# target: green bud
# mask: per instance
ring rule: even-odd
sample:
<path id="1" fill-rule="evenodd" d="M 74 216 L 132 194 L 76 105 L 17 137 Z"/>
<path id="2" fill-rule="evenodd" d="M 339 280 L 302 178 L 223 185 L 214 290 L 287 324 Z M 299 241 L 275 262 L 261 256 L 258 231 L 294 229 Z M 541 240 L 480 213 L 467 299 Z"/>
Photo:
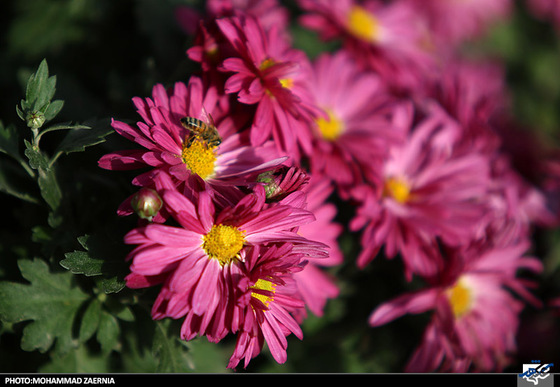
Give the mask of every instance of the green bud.
<path id="1" fill-rule="evenodd" d="M 39 128 L 44 124 L 46 120 L 45 116 L 42 112 L 38 111 L 35 111 L 28 113 L 25 118 L 26 118 L 26 122 L 28 127 L 34 130 L 38 129 Z"/>
<path id="2" fill-rule="evenodd" d="M 143 219 L 152 220 L 154 216 L 156 216 L 163 204 L 163 202 L 161 198 L 155 190 L 148 188 L 142 188 L 132 197 L 131 201 L 131 205 L 133 209 L 138 216 Z"/>

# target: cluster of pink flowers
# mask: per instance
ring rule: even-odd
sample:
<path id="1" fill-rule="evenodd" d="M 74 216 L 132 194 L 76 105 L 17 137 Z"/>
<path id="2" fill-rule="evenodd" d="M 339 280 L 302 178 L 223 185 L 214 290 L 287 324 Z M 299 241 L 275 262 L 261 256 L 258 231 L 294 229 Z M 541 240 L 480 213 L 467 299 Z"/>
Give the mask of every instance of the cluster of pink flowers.
<path id="1" fill-rule="evenodd" d="M 336 242 L 345 226 L 336 222 L 337 208 L 328 200 L 333 195 L 356 207 L 347 228 L 360 237 L 361 253 L 353 258 L 359 269 L 371 264 L 378 255 L 401 260 L 405 279 L 421 278 L 427 287 L 375 306 L 368 323 L 375 327 L 407 314 L 431 312 L 433 317 L 406 370 L 414 371 L 491 371 L 503 369 L 516 348 L 515 339 L 520 313 L 526 303 L 540 304 L 532 295 L 530 278 L 542 270 L 539 259 L 529 256 L 533 226 L 553 226 L 557 220 L 545 191 L 515 170 L 504 142 L 509 133 L 507 92 L 499 64 L 464 59 L 460 45 L 481 35 L 494 22 L 509 17 L 512 0 L 468 0 L 457 2 L 441 0 L 299 0 L 298 23 L 324 39 L 340 42 L 339 48 L 312 59 L 293 45 L 288 10 L 275 0 L 210 0 L 202 14 L 187 8 L 177 9 L 177 18 L 195 43 L 185 54 L 200 65 L 200 73 L 169 88 L 156 84 L 151 98 L 132 99 L 142 120 L 133 126 L 114 119 L 113 129 L 141 147 L 105 155 L 99 162 L 102 168 L 117 170 L 145 169 L 132 181 L 141 191 L 121 203 L 119 214 L 141 214 L 138 227 L 126 234 L 125 242 L 131 244 L 129 288 L 161 286 L 152 310 L 153 319 L 183 319 L 181 337 L 187 341 L 201 335 L 216 343 L 229 334 L 237 334 L 237 343 L 228 367 L 235 368 L 244 358 L 244 367 L 267 345 L 277 363 L 287 361 L 287 335 L 304 336 L 300 326 L 309 311 L 320 317 L 328 300 L 338 296 L 337 282 L 323 269 L 341 264 L 344 258 Z M 211 133 L 213 124 L 221 141 L 218 145 L 182 124 L 184 117 L 199 119 Z"/>

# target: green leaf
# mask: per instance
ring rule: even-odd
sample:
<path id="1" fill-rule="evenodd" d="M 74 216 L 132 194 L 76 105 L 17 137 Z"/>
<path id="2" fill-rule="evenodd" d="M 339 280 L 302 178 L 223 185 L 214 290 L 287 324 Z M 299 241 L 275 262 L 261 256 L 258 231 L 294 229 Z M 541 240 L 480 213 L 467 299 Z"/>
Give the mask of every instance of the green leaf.
<path id="1" fill-rule="evenodd" d="M 73 322 L 80 307 L 87 298 L 87 295 L 74 285 L 72 275 L 68 273 L 56 273 L 50 272 L 47 263 L 37 258 L 33 260 L 19 260 L 18 265 L 22 275 L 30 284 L 0 281 L 0 320 L 10 323 L 14 323 L 32 320 L 24 327 L 21 343 L 22 349 L 27 351 L 38 350 L 43 353 L 47 351 L 54 345 L 55 353 L 62 354 L 67 353 L 76 346 L 72 333 Z"/>
<path id="2" fill-rule="evenodd" d="M 125 266 L 123 256 L 119 253 L 123 250 L 123 246 L 116 246 L 106 237 L 85 235 L 78 238 L 78 242 L 86 251 L 77 250 L 65 254 L 65 259 L 60 261 L 61 266 L 75 274 L 82 274 L 88 276 L 101 276 L 100 285 L 103 291 L 108 294 L 118 292 L 124 288 L 125 284 L 123 277 Z"/>
<path id="3" fill-rule="evenodd" d="M 38 184 L 43 198 L 54 212 L 57 210 L 60 204 L 62 197 L 62 193 L 59 186 L 55 175 L 52 169 L 45 170 L 41 169 L 39 171 Z"/>
<path id="4" fill-rule="evenodd" d="M 96 337 L 101 346 L 103 352 L 108 353 L 117 348 L 119 343 L 119 336 L 120 330 L 118 322 L 116 318 L 110 314 L 106 312 L 102 312 L 100 316 L 99 326 Z"/>
<path id="5" fill-rule="evenodd" d="M 0 159 L 0 191 L 13 196 L 21 200 L 36 204 L 41 203 L 40 199 L 31 192 L 31 187 L 28 187 L 28 175 L 23 174 L 21 169 L 16 167 L 12 161 L 7 159 Z"/>
<path id="6" fill-rule="evenodd" d="M 104 142 L 106 136 L 114 132 L 111 126 L 106 123 L 98 123 L 86 130 L 77 130 L 80 129 L 85 129 L 85 127 L 75 128 L 68 133 L 59 145 L 56 151 L 58 153 L 68 153 L 84 151 L 86 147 L 92 146 Z"/>
<path id="7" fill-rule="evenodd" d="M 100 319 L 102 308 L 101 302 L 97 299 L 93 299 L 89 304 L 86 309 L 82 318 L 79 333 L 79 339 L 81 343 L 83 343 L 90 339 L 95 333 L 99 327 Z"/>
<path id="8" fill-rule="evenodd" d="M 169 373 L 192 372 L 193 365 L 186 346 L 180 341 L 178 333 L 171 329 L 170 320 L 161 320 L 155 322 L 155 332 L 152 349 L 154 356 L 160 360 L 157 368 L 157 372 L 164 373 Z"/>
<path id="9" fill-rule="evenodd" d="M 38 371 L 42 373 L 68 373 L 91 374 L 107 373 L 111 371 L 110 364 L 111 358 L 108 357 L 90 350 L 85 346 L 80 346 L 79 348 L 64 355 L 59 357 L 54 357 L 51 362 L 41 367 Z"/>
<path id="10" fill-rule="evenodd" d="M 28 141 L 24 139 L 24 143 L 26 147 L 24 154 L 28 157 L 30 166 L 34 169 L 39 169 L 48 170 L 48 161 L 46 157 L 41 153 L 39 149 Z"/>
<path id="11" fill-rule="evenodd" d="M 69 123 L 64 123 L 55 125 L 46 128 L 38 135 L 41 136 L 46 133 L 53 131 L 62 130 L 73 130 L 90 129 L 90 127 L 85 125 L 81 125 L 77 124 L 73 125 Z"/>
<path id="12" fill-rule="evenodd" d="M 45 110 L 45 113 L 44 111 L 46 121 L 50 121 L 51 120 L 61 111 L 64 104 L 64 100 L 56 100 L 51 102 Z"/>
<path id="13" fill-rule="evenodd" d="M 43 59 L 40 64 L 36 72 L 30 76 L 27 83 L 26 92 L 25 98 L 28 103 L 34 103 L 41 97 L 42 99 L 45 92 L 45 88 L 48 78 L 48 67 L 47 63 L 45 59 Z M 34 105 L 31 106 L 34 107 Z"/>
<path id="14" fill-rule="evenodd" d="M 18 138 L 18 134 L 14 126 L 10 124 L 7 128 L 3 126 L 2 122 L 0 122 L 0 152 L 4 153 L 17 160 L 21 161 L 22 159 L 18 150 L 19 144 Z"/>

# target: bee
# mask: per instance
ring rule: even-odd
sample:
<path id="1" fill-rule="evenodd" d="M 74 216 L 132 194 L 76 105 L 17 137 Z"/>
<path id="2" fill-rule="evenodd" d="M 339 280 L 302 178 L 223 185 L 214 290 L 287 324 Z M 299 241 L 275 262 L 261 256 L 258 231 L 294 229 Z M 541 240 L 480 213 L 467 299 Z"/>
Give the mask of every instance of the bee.
<path id="1" fill-rule="evenodd" d="M 203 109 L 203 116 L 207 118 L 199 119 L 192 117 L 185 117 L 180 120 L 183 127 L 192 133 L 187 140 L 187 147 L 190 147 L 193 142 L 197 140 L 207 147 L 215 147 L 221 144 L 222 140 L 215 126 L 212 116 Z"/>

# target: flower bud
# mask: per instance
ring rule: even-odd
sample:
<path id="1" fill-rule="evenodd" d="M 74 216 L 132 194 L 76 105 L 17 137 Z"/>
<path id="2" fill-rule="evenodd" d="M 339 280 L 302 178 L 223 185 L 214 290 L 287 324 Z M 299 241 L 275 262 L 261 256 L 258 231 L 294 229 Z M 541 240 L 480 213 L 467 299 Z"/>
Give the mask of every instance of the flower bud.
<path id="1" fill-rule="evenodd" d="M 143 219 L 152 220 L 155 215 L 157 215 L 163 204 L 163 202 L 161 198 L 155 190 L 148 188 L 142 188 L 132 197 L 131 201 L 131 205 L 133 209 L 138 216 Z"/>
<path id="2" fill-rule="evenodd" d="M 276 170 L 264 172 L 258 176 L 257 181 L 265 186 L 266 198 L 270 200 L 280 200 L 291 193 L 302 188 L 309 181 L 309 177 L 302 169 L 295 167 L 280 166 Z"/>
<path id="3" fill-rule="evenodd" d="M 29 113 L 26 115 L 26 122 L 28 127 L 34 130 L 38 129 L 39 128 L 44 124 L 46 120 L 45 116 L 42 112 L 38 111 L 34 111 Z"/>

